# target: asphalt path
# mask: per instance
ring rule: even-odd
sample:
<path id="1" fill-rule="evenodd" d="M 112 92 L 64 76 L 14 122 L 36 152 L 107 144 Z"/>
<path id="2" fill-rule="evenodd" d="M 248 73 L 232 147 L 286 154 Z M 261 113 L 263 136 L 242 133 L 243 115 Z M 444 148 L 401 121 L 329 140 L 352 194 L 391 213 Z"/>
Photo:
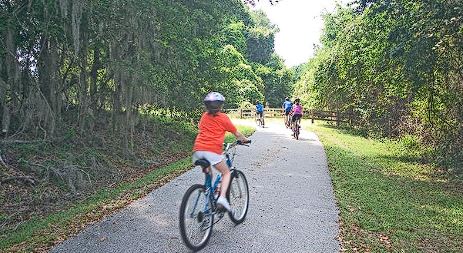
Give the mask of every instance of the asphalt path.
<path id="1" fill-rule="evenodd" d="M 250 147 L 238 147 L 238 153 L 235 159 L 235 166 L 244 172 L 248 180 L 250 191 L 250 205 L 246 219 L 242 224 L 235 226 L 226 216 L 214 226 L 210 241 L 202 252 L 339 252 L 338 231 L 338 213 L 328 172 L 326 158 L 322 145 L 314 133 L 302 131 L 299 141 L 293 139 L 289 130 L 277 123 L 263 128 L 258 128 L 251 138 L 253 142 Z M 50 252 L 190 252 L 183 244 L 179 235 L 178 220 L 179 206 L 184 193 L 193 183 L 202 183 L 204 176 L 199 169 L 192 169 L 118 212 L 88 227 L 78 235 L 65 241 L 54 248 Z"/>

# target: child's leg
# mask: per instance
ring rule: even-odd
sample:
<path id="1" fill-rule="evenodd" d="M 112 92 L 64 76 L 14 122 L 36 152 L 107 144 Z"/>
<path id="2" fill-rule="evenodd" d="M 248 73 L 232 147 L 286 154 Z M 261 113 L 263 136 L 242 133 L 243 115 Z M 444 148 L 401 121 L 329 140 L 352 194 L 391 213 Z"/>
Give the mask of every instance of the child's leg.
<path id="1" fill-rule="evenodd" d="M 214 165 L 214 166 L 222 175 L 221 191 L 221 195 L 219 196 L 225 197 L 229 184 L 231 176 L 231 174 L 229 168 L 226 164 L 224 160 L 223 160 L 217 164 Z"/>

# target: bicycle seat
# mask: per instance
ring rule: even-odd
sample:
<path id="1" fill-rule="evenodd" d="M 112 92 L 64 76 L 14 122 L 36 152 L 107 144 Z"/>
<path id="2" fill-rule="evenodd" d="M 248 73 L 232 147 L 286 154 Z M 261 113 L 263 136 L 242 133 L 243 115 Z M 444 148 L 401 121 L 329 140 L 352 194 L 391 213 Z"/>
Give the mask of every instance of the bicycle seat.
<path id="1" fill-rule="evenodd" d="M 208 168 L 210 166 L 210 162 L 208 160 L 204 159 L 199 159 L 195 161 L 194 165 L 197 166 L 201 166 L 204 170 L 204 168 Z"/>

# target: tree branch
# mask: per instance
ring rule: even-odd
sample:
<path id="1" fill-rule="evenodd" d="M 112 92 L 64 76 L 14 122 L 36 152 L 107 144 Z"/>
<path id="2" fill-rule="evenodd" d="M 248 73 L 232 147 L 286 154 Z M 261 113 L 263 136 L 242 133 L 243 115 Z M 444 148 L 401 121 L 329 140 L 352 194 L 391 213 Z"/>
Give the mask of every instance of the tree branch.
<path id="1" fill-rule="evenodd" d="M 36 181 L 33 177 L 27 176 L 11 176 L 13 177 L 9 177 L 0 181 L 0 185 L 2 185 L 8 183 L 12 181 L 20 181 L 25 184 L 28 185 L 34 186 L 36 182 Z"/>

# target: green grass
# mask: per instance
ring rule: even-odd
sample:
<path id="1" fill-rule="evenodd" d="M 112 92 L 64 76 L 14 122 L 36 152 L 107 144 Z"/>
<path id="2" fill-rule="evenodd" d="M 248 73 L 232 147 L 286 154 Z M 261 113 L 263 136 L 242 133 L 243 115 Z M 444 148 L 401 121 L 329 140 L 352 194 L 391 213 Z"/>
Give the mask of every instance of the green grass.
<path id="1" fill-rule="evenodd" d="M 254 133 L 255 129 L 254 127 L 246 126 L 237 126 L 239 133 L 240 131 L 243 135 L 248 136 L 252 135 Z M 232 142 L 236 140 L 236 139 L 232 134 L 228 133 L 227 133 L 225 137 L 225 142 Z"/>
<path id="2" fill-rule="evenodd" d="M 132 201 L 141 197 L 172 179 L 176 176 L 191 168 L 191 158 L 187 157 L 169 165 L 153 170 L 142 177 L 134 181 L 121 183 L 114 187 L 102 189 L 86 199 L 75 204 L 61 211 L 48 215 L 45 217 L 34 218 L 22 224 L 13 230 L 7 231 L 0 235 L 0 252 L 7 251 L 22 251 L 27 252 L 45 250 L 61 240 L 69 236 L 78 232 L 85 224 L 99 219 L 126 205 Z M 248 137 L 256 130 L 252 127 L 238 126 L 239 131 Z M 226 135 L 226 141 L 230 142 L 234 140 L 233 135 Z M 4 217 L 0 213 L 0 222 Z"/>
<path id="3" fill-rule="evenodd" d="M 316 133 L 324 144 L 328 159 L 328 163 L 341 218 L 341 231 L 342 245 L 348 252 L 357 251 L 385 252 L 389 251 L 400 252 L 463 252 L 463 183 L 443 173 L 439 169 L 428 164 L 423 164 L 419 152 L 414 149 L 410 149 L 409 143 L 391 141 L 368 139 L 324 125 L 313 125 L 309 128 Z"/>

